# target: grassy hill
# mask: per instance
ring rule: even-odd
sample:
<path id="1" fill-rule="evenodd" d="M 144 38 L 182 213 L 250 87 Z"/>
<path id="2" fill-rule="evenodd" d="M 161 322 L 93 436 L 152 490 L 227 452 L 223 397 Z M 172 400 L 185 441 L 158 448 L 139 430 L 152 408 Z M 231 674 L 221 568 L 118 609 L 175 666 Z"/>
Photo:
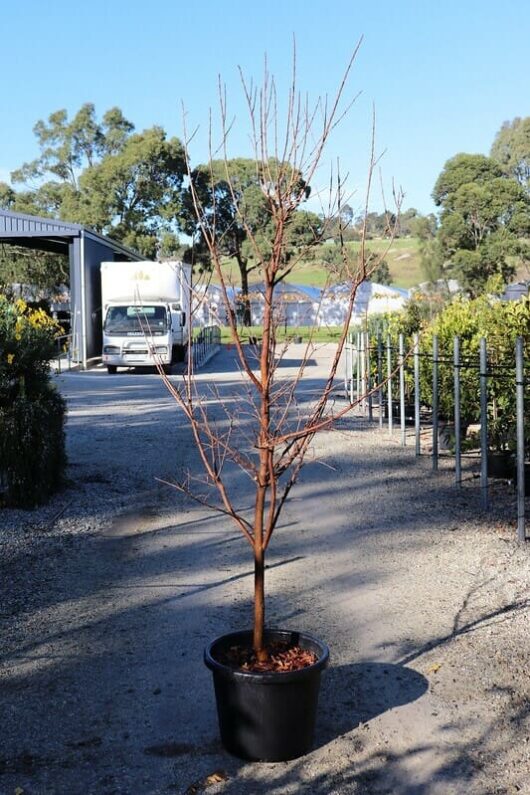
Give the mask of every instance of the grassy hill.
<path id="1" fill-rule="evenodd" d="M 399 287 L 408 288 L 424 280 L 420 265 L 419 245 L 417 238 L 402 238 L 394 240 L 385 258 L 390 270 L 392 284 Z M 313 261 L 299 264 L 287 280 L 292 283 L 321 287 L 327 282 L 327 274 L 325 266 L 319 263 L 318 250 Z M 240 285 L 238 266 L 233 262 L 227 262 L 225 268 L 226 274 L 233 284 Z M 388 246 L 388 241 L 381 239 L 375 239 L 367 242 L 367 248 L 375 253 L 384 253 Z M 259 271 L 250 273 L 250 281 L 255 283 L 260 281 Z M 355 242 L 351 242 L 347 244 L 351 251 L 355 252 L 359 250 L 360 244 Z"/>

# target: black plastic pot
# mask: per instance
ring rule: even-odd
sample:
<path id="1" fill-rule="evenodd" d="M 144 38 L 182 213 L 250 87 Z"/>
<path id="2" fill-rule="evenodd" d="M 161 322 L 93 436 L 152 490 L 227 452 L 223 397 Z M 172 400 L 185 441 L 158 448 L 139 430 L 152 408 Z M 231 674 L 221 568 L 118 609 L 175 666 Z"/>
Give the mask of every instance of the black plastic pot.
<path id="1" fill-rule="evenodd" d="M 530 462 L 525 462 L 524 466 L 524 470 L 525 492 L 526 494 L 530 494 Z M 512 472 L 513 477 L 514 481 L 514 485 L 516 486 L 518 481 L 517 471 L 517 467 L 514 461 Z"/>
<path id="2" fill-rule="evenodd" d="M 487 456 L 488 476 L 494 478 L 504 478 L 508 479 L 514 477 L 514 457 L 512 453 L 508 451 L 488 451 Z"/>
<path id="3" fill-rule="evenodd" d="M 405 425 L 414 425 L 415 419 L 415 408 L 414 403 L 406 402 L 405 405 Z M 392 400 L 392 418 L 397 421 L 400 421 L 401 413 L 400 400 Z M 384 399 L 383 404 L 384 418 L 388 420 L 388 402 Z"/>
<path id="4" fill-rule="evenodd" d="M 271 630 L 265 630 L 265 642 L 285 641 L 314 652 L 317 656 L 317 662 L 307 668 L 287 673 L 274 672 L 258 673 L 235 670 L 217 661 L 219 654 L 233 646 L 252 646 L 252 631 L 242 631 L 221 636 L 206 648 L 204 656 L 205 663 L 213 673 L 221 740 L 227 751 L 241 758 L 257 761 L 281 761 L 298 758 L 312 749 L 321 673 L 328 663 L 329 653 L 327 645 L 309 635 L 286 630 Z"/>

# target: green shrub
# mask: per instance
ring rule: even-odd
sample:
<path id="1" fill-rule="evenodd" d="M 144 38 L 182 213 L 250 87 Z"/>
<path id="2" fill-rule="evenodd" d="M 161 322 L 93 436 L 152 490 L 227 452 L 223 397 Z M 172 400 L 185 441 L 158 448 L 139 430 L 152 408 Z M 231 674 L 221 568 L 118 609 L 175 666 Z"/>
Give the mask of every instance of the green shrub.
<path id="1" fill-rule="evenodd" d="M 422 402 L 432 406 L 432 382 L 433 372 L 432 361 L 433 337 L 437 336 L 440 363 L 438 369 L 438 386 L 439 414 L 442 419 L 452 420 L 454 412 L 454 384 L 453 353 L 454 336 L 458 336 L 460 340 L 460 359 L 471 366 L 462 367 L 460 373 L 461 403 L 461 417 L 464 424 L 478 421 L 480 412 L 480 392 L 478 370 L 479 347 L 484 325 L 485 299 L 470 300 L 456 297 L 423 332 L 421 340 L 421 350 L 423 355 L 420 361 L 420 387 Z"/>
<path id="2" fill-rule="evenodd" d="M 480 396 L 479 361 L 480 339 L 484 337 L 487 343 L 488 369 L 488 435 L 491 448 L 497 450 L 514 449 L 516 429 L 515 351 L 516 337 L 521 336 L 526 340 L 530 339 L 530 302 L 528 298 L 507 302 L 485 296 L 473 300 L 459 299 L 452 302 L 425 331 L 422 337 L 422 351 L 427 354 L 432 353 L 432 337 L 438 335 L 440 362 L 439 368 L 439 395 L 440 415 L 448 419 L 452 418 L 454 410 L 453 351 L 453 342 L 455 335 L 459 336 L 461 361 L 465 364 L 460 370 L 461 393 L 461 417 L 464 424 L 480 421 Z M 428 354 L 421 359 L 421 389 L 422 401 L 432 405 L 432 360 Z M 530 426 L 525 435 L 530 440 Z"/>
<path id="3" fill-rule="evenodd" d="M 461 413 L 464 422 L 477 422 L 480 416 L 480 388 L 478 367 L 480 340 L 483 336 L 487 340 L 488 362 L 488 391 L 491 435 L 495 437 L 496 427 L 515 425 L 515 341 L 518 336 L 528 339 L 530 331 L 530 303 L 528 298 L 507 302 L 483 296 L 474 300 L 456 299 L 446 308 L 424 332 L 422 348 L 427 353 L 432 352 L 432 337 L 438 335 L 440 358 L 444 360 L 439 366 L 439 398 L 441 415 L 450 418 L 453 412 L 453 339 L 459 335 L 461 360 L 466 364 L 461 370 Z M 432 400 L 432 360 L 427 356 L 422 358 L 422 398 L 429 404 Z"/>
<path id="4" fill-rule="evenodd" d="M 372 384 L 377 383 L 377 357 L 376 348 L 378 335 L 380 335 L 383 349 L 382 354 L 382 373 L 386 378 L 387 368 L 387 358 L 386 345 L 389 336 L 392 348 L 392 367 L 396 368 L 398 364 L 399 337 L 402 333 L 404 340 L 404 350 L 405 354 L 412 349 L 416 333 L 420 334 L 429 328 L 429 324 L 442 310 L 447 301 L 444 295 L 440 292 L 427 295 L 417 291 L 407 302 L 403 312 L 374 315 L 368 317 L 366 323 L 372 346 L 371 365 Z M 405 370 L 405 396 L 406 402 L 412 402 L 414 393 L 414 379 L 412 358 L 409 358 Z"/>
<path id="5" fill-rule="evenodd" d="M 64 399 L 49 385 L 39 394 L 35 394 L 30 398 L 21 396 L 10 406 L 0 406 L 0 459 L 2 463 L 4 486 L 8 489 L 4 500 L 7 504 L 30 508 L 44 501 L 61 485 L 66 461 L 63 429 L 65 410 Z"/>
<path id="6" fill-rule="evenodd" d="M 480 394 L 479 361 L 480 340 L 483 336 L 487 342 L 488 366 L 488 435 L 491 448 L 497 450 L 514 449 L 516 428 L 515 357 L 515 339 L 521 335 L 526 342 L 530 341 L 530 300 L 526 297 L 516 301 L 502 301 L 494 296 L 484 295 L 476 299 L 456 297 L 429 323 L 419 301 L 412 302 L 404 313 L 372 320 L 372 332 L 380 330 L 386 344 L 386 334 L 390 334 L 393 350 L 393 364 L 397 366 L 398 335 L 403 333 L 405 351 L 413 346 L 414 333 L 420 332 L 420 391 L 422 405 L 432 406 L 432 358 L 433 336 L 438 336 L 439 357 L 438 382 L 439 418 L 451 421 L 454 415 L 454 383 L 453 352 L 454 336 L 460 338 L 460 358 L 463 366 L 460 371 L 461 419 L 463 426 L 480 421 Z M 411 400 L 414 387 L 412 359 L 409 359 L 405 381 L 406 393 Z M 530 413 L 527 412 L 526 444 L 530 447 Z M 375 363 L 372 355 L 372 378 L 376 379 Z M 386 353 L 383 354 L 383 370 L 386 374 Z"/>
<path id="7" fill-rule="evenodd" d="M 0 496 L 3 503 L 28 508 L 42 502 L 61 485 L 66 462 L 64 436 L 65 403 L 49 381 L 49 361 L 56 353 L 56 336 L 62 329 L 42 310 L 32 310 L 21 300 L 12 302 L 0 294 Z"/>

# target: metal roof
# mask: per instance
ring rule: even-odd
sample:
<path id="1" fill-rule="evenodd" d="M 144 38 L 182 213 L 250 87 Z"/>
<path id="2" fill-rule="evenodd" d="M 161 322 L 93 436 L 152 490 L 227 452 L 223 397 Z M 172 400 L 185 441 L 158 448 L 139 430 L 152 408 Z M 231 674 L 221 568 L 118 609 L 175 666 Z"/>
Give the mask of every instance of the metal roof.
<path id="1" fill-rule="evenodd" d="M 64 239 L 68 240 L 74 238 L 84 236 L 106 245 L 114 251 L 124 254 L 133 261 L 143 259 L 137 252 L 112 239 L 98 233 L 88 227 L 79 224 L 51 218 L 47 218 L 6 210 L 0 209 L 0 240 L 18 240 L 34 238 L 46 239 L 51 241 Z"/>

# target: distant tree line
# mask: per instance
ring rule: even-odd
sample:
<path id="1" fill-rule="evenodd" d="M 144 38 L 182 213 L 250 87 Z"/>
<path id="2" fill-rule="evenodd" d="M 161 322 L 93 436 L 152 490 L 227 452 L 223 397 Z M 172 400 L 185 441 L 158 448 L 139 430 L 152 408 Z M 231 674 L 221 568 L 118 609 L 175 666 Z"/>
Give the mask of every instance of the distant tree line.
<path id="1" fill-rule="evenodd" d="M 87 102 L 70 120 L 65 109 L 51 113 L 46 121 L 38 121 L 33 129 L 39 150 L 38 158 L 23 164 L 11 174 L 11 186 L 0 182 L 0 207 L 6 209 L 84 224 L 133 248 L 149 258 L 160 252 L 171 252 L 179 246 L 174 220 L 180 203 L 185 171 L 185 161 L 182 143 L 176 138 L 168 138 L 161 127 L 155 126 L 138 134 L 119 108 L 110 108 L 99 121 L 93 104 Z M 63 258 L 37 252 L 14 251 L 5 245 L 0 252 L 0 282 L 27 281 L 40 286 L 53 286 L 67 280 L 68 265 Z"/>
<path id="2" fill-rule="evenodd" d="M 243 295 L 248 293 L 249 274 L 260 265 L 253 256 L 257 244 L 273 246 L 272 225 L 264 191 L 268 170 L 289 173 L 289 164 L 271 161 L 257 166 L 253 159 L 213 160 L 188 172 L 183 144 L 156 125 L 139 133 L 118 107 L 110 108 L 99 119 L 93 104 L 87 102 L 70 118 L 65 110 L 56 111 L 34 126 L 39 155 L 11 173 L 11 185 L 0 183 L 0 208 L 82 223 L 134 249 L 147 258 L 178 256 L 204 270 L 210 267 L 210 255 L 196 211 L 199 202 L 206 223 L 214 224 L 219 253 L 237 263 Z M 446 162 L 432 193 L 440 214 L 424 216 L 412 207 L 397 216 L 391 212 L 369 212 L 366 218 L 357 216 L 347 203 L 336 215 L 325 217 L 302 209 L 293 214 L 288 232 L 291 244 L 286 248 L 283 277 L 289 273 L 300 250 L 314 247 L 324 265 L 335 266 L 330 248 L 316 248 L 323 240 L 340 241 L 412 236 L 420 238 L 423 269 L 429 281 L 454 277 L 470 295 L 479 295 L 490 276 L 500 275 L 505 282 L 512 277 L 519 262 L 527 260 L 530 229 L 530 117 L 504 123 L 493 143 L 490 156 L 459 153 Z M 55 286 L 68 280 L 68 264 L 63 257 L 0 245 L 0 285 L 20 281 L 42 286 Z M 311 189 L 300 173 L 290 183 L 308 199 Z M 381 282 L 389 280 L 388 266 L 383 262 L 376 275 Z"/>
<path id="3" fill-rule="evenodd" d="M 365 217 L 363 213 L 355 217 L 354 212 L 350 206 L 346 204 L 340 212 L 327 219 L 326 232 L 328 239 L 338 243 L 341 239 L 345 242 L 362 240 L 363 235 L 366 240 L 385 238 L 416 237 L 425 217 L 414 208 L 396 213 L 390 211 L 376 212 L 369 212 Z"/>
<path id="4" fill-rule="evenodd" d="M 65 109 L 52 113 L 46 121 L 39 121 L 33 128 L 40 155 L 11 173 L 11 185 L 0 183 L 0 207 L 83 224 L 136 250 L 149 259 L 175 255 L 208 269 L 210 256 L 201 226 L 197 221 L 196 202 L 201 203 L 206 221 L 215 223 L 215 233 L 221 255 L 236 260 L 244 294 L 248 293 L 248 274 L 258 263 L 252 263 L 252 252 L 256 241 L 272 243 L 272 223 L 263 190 L 268 176 L 265 169 L 289 170 L 288 164 L 268 162 L 257 169 L 254 160 L 239 158 L 200 165 L 189 174 L 183 145 L 177 137 L 169 138 L 159 125 L 138 133 L 119 108 L 111 108 L 98 120 L 94 104 L 87 103 L 70 119 Z M 39 252 L 28 252 L 3 245 L 0 249 L 0 284 L 22 281 L 43 286 L 53 286 L 68 280 L 68 267 L 63 258 Z M 288 233 L 292 242 L 285 250 L 285 273 L 289 271 L 289 261 L 300 247 L 320 243 L 324 220 L 316 214 L 300 210 L 293 214 Z M 289 177 L 290 182 L 308 198 L 310 190 L 299 173 L 294 181 Z M 191 239 L 191 245 L 181 245 L 179 232 Z"/>

